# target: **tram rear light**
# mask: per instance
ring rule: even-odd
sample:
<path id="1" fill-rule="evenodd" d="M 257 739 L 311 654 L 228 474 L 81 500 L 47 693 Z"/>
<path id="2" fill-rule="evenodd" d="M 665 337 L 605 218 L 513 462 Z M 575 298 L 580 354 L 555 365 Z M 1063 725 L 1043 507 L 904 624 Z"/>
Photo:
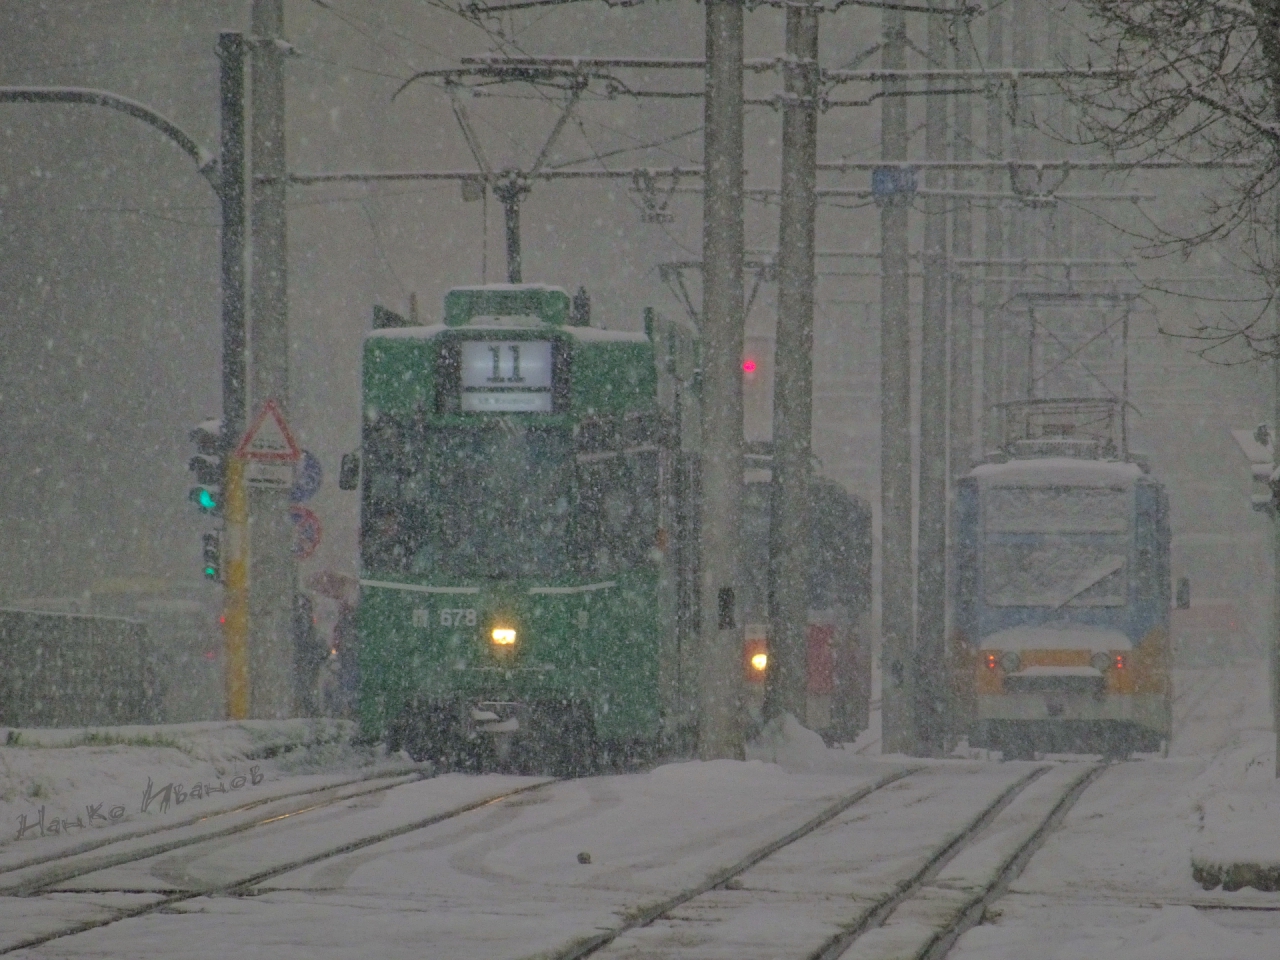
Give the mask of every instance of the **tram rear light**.
<path id="1" fill-rule="evenodd" d="M 1126 668 L 1127 664 L 1127 659 L 1125 654 L 1121 653 L 1117 653 L 1114 658 L 1114 662 L 1116 670 L 1122 670 Z"/>
<path id="2" fill-rule="evenodd" d="M 493 628 L 491 635 L 492 642 L 499 647 L 511 647 L 515 645 L 517 636 L 515 630 L 510 628 Z"/>
<path id="3" fill-rule="evenodd" d="M 999 663 L 998 655 L 994 653 L 986 653 L 984 656 L 985 665 L 987 669 L 994 670 L 998 667 Z"/>
<path id="4" fill-rule="evenodd" d="M 753 669 L 759 672 L 764 672 L 768 665 L 768 654 L 763 652 L 754 653 L 750 658 L 750 664 Z"/>

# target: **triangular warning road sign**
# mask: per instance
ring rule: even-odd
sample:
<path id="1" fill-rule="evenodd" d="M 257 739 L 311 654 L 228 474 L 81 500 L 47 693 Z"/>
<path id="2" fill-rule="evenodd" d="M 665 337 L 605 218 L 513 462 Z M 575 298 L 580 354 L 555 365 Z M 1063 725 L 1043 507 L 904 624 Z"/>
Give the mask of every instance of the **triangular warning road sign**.
<path id="1" fill-rule="evenodd" d="M 249 461 L 276 463 L 295 463 L 301 456 L 301 451 L 294 439 L 275 400 L 267 400 L 234 454 L 239 458 Z"/>

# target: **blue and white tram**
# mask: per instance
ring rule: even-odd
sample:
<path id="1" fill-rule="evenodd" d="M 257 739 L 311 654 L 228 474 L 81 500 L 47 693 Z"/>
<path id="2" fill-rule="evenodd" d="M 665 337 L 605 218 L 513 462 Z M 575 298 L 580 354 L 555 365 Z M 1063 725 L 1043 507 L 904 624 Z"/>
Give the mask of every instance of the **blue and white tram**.
<path id="1" fill-rule="evenodd" d="M 955 521 L 957 544 L 952 668 L 958 702 L 972 746 L 1002 750 L 1006 758 L 1029 758 L 1036 752 L 1087 752 L 1122 758 L 1132 751 L 1155 751 L 1169 739 L 1171 722 L 1169 521 L 1166 491 L 1139 463 L 1099 457 L 1033 455 L 978 466 L 958 484 Z M 1059 453 L 1065 446 L 1049 444 L 1040 448 Z"/>

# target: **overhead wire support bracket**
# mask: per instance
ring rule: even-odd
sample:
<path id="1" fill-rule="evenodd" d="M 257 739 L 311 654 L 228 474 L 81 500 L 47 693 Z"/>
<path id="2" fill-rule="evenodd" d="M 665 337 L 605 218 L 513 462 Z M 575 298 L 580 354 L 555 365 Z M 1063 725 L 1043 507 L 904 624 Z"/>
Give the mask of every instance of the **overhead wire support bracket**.
<path id="1" fill-rule="evenodd" d="M 818 161 L 818 170 L 841 172 L 878 169 L 882 168 L 952 170 L 1024 169 L 1031 170 L 1065 169 L 1107 171 L 1211 169 L 1249 169 L 1258 166 L 1257 162 L 1245 160 L 1151 160 L 1139 161 L 1048 159 L 1022 160 L 1010 160 L 927 161 Z"/>
<path id="2" fill-rule="evenodd" d="M 1120 78 L 1133 76 L 1136 71 L 1119 69 L 1069 68 L 998 68 L 976 69 L 921 68 L 913 69 L 830 70 L 822 72 L 823 81 L 831 83 L 904 81 L 911 80 L 967 80 L 996 79 L 1016 82 L 1021 79 Z"/>
<path id="3" fill-rule="evenodd" d="M 338 183 L 414 181 L 474 181 L 479 179 L 491 184 L 503 178 L 505 174 L 490 172 L 487 176 L 472 170 L 441 170 L 435 171 L 338 172 L 292 173 L 285 178 L 290 185 L 303 186 Z M 633 179 L 638 175 L 660 178 L 700 177 L 704 174 L 701 165 L 688 167 L 607 169 L 603 170 L 581 170 L 545 169 L 522 175 L 531 180 L 548 181 L 590 179 Z"/>

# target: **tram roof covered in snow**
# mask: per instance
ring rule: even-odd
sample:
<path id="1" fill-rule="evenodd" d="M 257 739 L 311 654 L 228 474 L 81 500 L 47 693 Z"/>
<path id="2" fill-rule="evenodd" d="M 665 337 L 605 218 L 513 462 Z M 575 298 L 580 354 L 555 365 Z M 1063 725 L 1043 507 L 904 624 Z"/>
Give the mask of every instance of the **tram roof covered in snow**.
<path id="1" fill-rule="evenodd" d="M 986 485 L 1021 485 L 1044 486 L 1056 485 L 1105 487 L 1116 486 L 1130 486 L 1145 473 L 1137 463 L 1115 460 L 1089 460 L 1071 457 L 1049 457 L 1011 460 L 1007 462 L 982 464 L 974 468 L 970 475 Z"/>

